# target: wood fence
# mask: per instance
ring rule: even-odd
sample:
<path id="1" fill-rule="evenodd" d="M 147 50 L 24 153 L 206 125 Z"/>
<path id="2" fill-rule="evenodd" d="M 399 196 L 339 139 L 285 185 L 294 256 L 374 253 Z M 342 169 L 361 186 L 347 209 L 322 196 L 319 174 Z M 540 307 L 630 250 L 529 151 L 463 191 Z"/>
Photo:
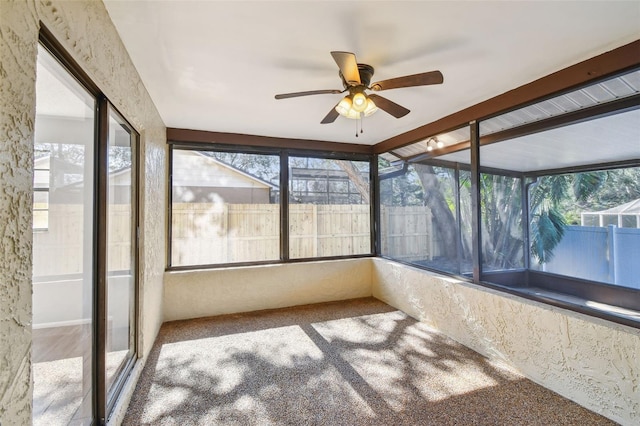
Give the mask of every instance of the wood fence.
<path id="1" fill-rule="evenodd" d="M 280 209 L 278 204 L 226 204 L 220 205 L 193 203 L 175 203 L 172 212 L 172 265 L 190 265 L 275 260 L 280 259 Z M 291 204 L 289 208 L 290 258 L 306 258 L 371 253 L 369 205 L 327 205 Z"/>
<path id="2" fill-rule="evenodd" d="M 90 271 L 91 267 L 88 263 L 92 254 L 93 246 L 92 235 L 87 235 L 85 240 L 84 226 L 85 220 L 93 221 L 91 217 L 85 218 L 86 212 L 82 204 L 50 204 L 48 212 L 48 228 L 44 230 L 38 230 L 33 232 L 33 273 L 35 277 L 43 276 L 75 274 Z M 108 271 L 115 271 L 129 270 L 132 265 L 131 241 L 132 237 L 131 224 L 131 209 L 129 204 L 110 204 L 109 208 L 108 227 Z"/>
<path id="3" fill-rule="evenodd" d="M 280 211 L 278 204 L 226 204 L 220 205 L 192 203 L 175 203 L 172 209 L 172 265 L 189 265 L 244 262 L 279 259 Z M 289 209 L 289 258 L 309 258 L 370 253 L 370 210 L 368 205 L 330 205 L 290 204 Z M 430 210 L 426 206 L 382 207 L 381 214 L 381 234 L 383 254 L 409 261 L 431 259 L 436 255 Z"/>
<path id="4" fill-rule="evenodd" d="M 438 246 L 435 241 L 435 236 L 432 224 L 432 217 L 430 209 L 425 206 L 408 206 L 404 207 L 392 206 L 382 206 L 380 214 L 381 230 L 381 253 L 395 259 L 408 261 L 431 260 L 438 255 L 436 251 Z"/>
<path id="5" fill-rule="evenodd" d="M 298 258 L 321 257 L 358 254 L 367 254 L 371 252 L 370 209 L 369 205 L 325 205 L 295 204 L 289 206 L 289 232 L 290 258 Z"/>
<path id="6" fill-rule="evenodd" d="M 279 260 L 280 256 L 280 209 L 278 204 L 241 204 L 175 203 L 172 210 L 172 266 Z M 371 253 L 370 220 L 370 205 L 330 205 L 290 204 L 289 209 L 289 236 L 290 258 L 308 258 Z M 86 244 L 83 240 L 83 211 L 81 205 L 51 205 L 49 212 L 49 230 L 34 232 L 34 276 L 74 274 L 82 272 Z M 435 256 L 431 215 L 429 209 L 423 206 L 397 207 L 382 207 L 381 212 L 381 241 L 383 254 L 407 261 L 430 259 Z M 109 270 L 125 270 L 130 268 L 130 211 L 127 205 L 112 205 L 109 220 Z"/>

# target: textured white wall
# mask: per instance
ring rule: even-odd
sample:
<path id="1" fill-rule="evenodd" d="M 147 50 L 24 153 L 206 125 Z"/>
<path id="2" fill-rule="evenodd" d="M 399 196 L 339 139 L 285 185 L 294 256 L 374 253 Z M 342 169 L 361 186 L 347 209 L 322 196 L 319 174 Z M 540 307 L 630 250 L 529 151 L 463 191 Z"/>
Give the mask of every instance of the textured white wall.
<path id="1" fill-rule="evenodd" d="M 367 258 L 354 259 L 229 268 L 197 271 L 169 272 L 165 274 L 165 321 L 202 317 L 285 307 L 371 296 L 371 260 Z"/>
<path id="2" fill-rule="evenodd" d="M 640 425 L 640 330 L 627 327 L 498 292 L 381 259 L 374 259 L 372 275 L 373 296 L 432 326 L 465 345 L 488 357 L 501 359 L 516 368 L 530 379 L 572 400 L 621 424 Z"/>
<path id="3" fill-rule="evenodd" d="M 0 1 L 0 321 L 0 424 L 30 424 L 31 420 L 31 313 L 31 251 L 32 243 L 31 222 L 32 146 L 35 110 L 35 71 L 37 48 L 37 23 L 33 8 L 23 4 L 14 7 L 13 3 Z"/>
<path id="4" fill-rule="evenodd" d="M 162 321 L 162 292 L 165 254 L 166 168 L 166 129 L 114 28 L 102 1 L 0 1 L 0 245 L 2 252 L 0 259 L 0 419 L 1 425 L 30 424 L 32 391 L 30 368 L 31 328 L 32 315 L 31 286 L 32 265 L 31 200 L 36 67 L 39 21 L 43 22 L 120 111 L 141 134 L 141 207 L 144 213 L 142 219 L 141 240 L 141 349 L 145 355 L 150 350 Z"/>

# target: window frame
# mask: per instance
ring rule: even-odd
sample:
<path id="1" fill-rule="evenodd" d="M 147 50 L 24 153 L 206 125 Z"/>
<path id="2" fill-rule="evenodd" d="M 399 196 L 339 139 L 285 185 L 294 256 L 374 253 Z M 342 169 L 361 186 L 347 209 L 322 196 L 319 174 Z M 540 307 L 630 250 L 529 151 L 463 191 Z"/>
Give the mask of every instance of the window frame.
<path id="1" fill-rule="evenodd" d="M 374 180 L 377 169 L 374 165 L 374 155 L 366 153 L 357 153 L 341 151 L 325 151 L 317 149 L 303 148 L 287 148 L 275 147 L 268 143 L 264 144 L 239 145 L 212 141 L 202 142 L 195 138 L 191 140 L 175 140 L 180 138 L 170 138 L 168 129 L 167 143 L 169 147 L 168 164 L 169 169 L 167 194 L 168 198 L 168 213 L 167 227 L 168 237 L 166 265 L 165 271 L 179 271 L 203 269 L 215 269 L 235 267 L 295 263 L 314 261 L 334 260 L 371 257 L 375 256 L 375 209 L 377 202 Z M 274 260 L 187 265 L 172 265 L 172 247 L 173 163 L 175 149 L 181 150 L 202 151 L 266 155 L 275 155 L 279 157 L 280 163 L 280 191 L 279 195 L 280 215 L 280 258 Z M 297 258 L 291 258 L 289 254 L 289 161 L 289 157 L 304 157 L 322 159 L 356 161 L 363 161 L 369 163 L 370 229 L 370 253 L 351 255 L 327 256 Z M 251 142 L 256 138 L 246 134 L 246 141 Z M 236 142 L 235 137 L 230 138 Z"/>
<path id="2" fill-rule="evenodd" d="M 640 158 L 628 160 L 593 164 L 555 169 L 537 170 L 533 172 L 510 172 L 481 166 L 480 147 L 514 138 L 596 119 L 640 108 L 640 94 L 633 95 L 486 135 L 480 135 L 480 122 L 585 87 L 640 69 L 636 67 L 611 74 L 579 86 L 567 88 L 533 100 L 471 121 L 469 141 L 459 143 L 432 154 L 418 154 L 405 161 L 410 162 L 425 162 L 433 165 L 438 163 L 438 156 L 470 148 L 470 165 L 460 163 L 460 169 L 470 168 L 472 177 L 473 239 L 473 276 L 456 274 L 379 255 L 384 258 L 418 268 L 453 277 L 485 287 L 539 302 L 636 328 L 640 328 L 640 307 L 633 303 L 640 299 L 640 290 L 636 289 L 529 269 L 528 241 L 530 231 L 528 213 L 528 191 L 523 192 L 523 228 L 526 248 L 524 269 L 483 273 L 482 267 L 481 242 L 482 213 L 480 207 L 480 174 L 488 172 L 498 172 L 503 175 L 521 178 L 524 190 L 527 178 L 559 174 L 640 166 Z M 616 312 L 615 307 L 634 311 L 633 315 Z M 609 305 L 612 309 L 593 307 L 591 302 Z M 395 155 L 392 149 L 386 152 Z"/>
<path id="3" fill-rule="evenodd" d="M 139 181 L 140 134 L 135 128 L 113 104 L 48 28 L 41 21 L 38 42 L 69 74 L 74 79 L 95 99 L 93 172 L 94 176 L 93 189 L 93 227 L 94 245 L 91 255 L 93 259 L 93 322 L 92 385 L 93 389 L 91 401 L 94 418 L 94 422 L 105 423 L 111 416 L 129 375 L 138 361 L 140 348 L 140 299 L 139 236 L 140 214 Z M 108 248 L 106 218 L 108 200 L 107 196 L 109 176 L 108 165 L 109 110 L 119 117 L 130 131 L 135 143 L 135 153 L 132 157 L 132 184 L 134 188 L 132 195 L 132 226 L 134 233 L 132 243 L 132 259 L 134 271 L 134 317 L 131 325 L 134 329 L 132 355 L 123 366 L 111 389 L 107 389 L 106 376 L 107 308 L 107 256 Z"/>

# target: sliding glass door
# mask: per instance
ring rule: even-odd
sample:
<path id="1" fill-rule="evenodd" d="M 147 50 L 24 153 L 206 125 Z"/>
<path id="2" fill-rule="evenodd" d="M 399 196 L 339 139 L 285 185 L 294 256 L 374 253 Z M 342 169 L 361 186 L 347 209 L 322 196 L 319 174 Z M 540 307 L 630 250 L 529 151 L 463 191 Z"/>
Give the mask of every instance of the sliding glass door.
<path id="1" fill-rule="evenodd" d="M 35 425 L 68 424 L 90 424 L 93 417 L 93 369 L 95 262 L 93 253 L 96 242 L 94 232 L 94 174 L 96 106 L 96 99 L 83 87 L 44 49 L 40 48 L 37 69 L 37 94 L 34 149 L 33 287 L 33 340 L 32 353 L 34 384 L 33 420 Z"/>
<path id="2" fill-rule="evenodd" d="M 137 133 L 86 78 L 69 71 L 79 69 L 58 58 L 59 51 L 45 40 L 38 50 L 33 175 L 33 343 L 32 354 L 34 385 L 33 398 L 33 424 L 38 425 L 86 425 L 100 423 L 108 417 L 136 357 L 137 249 Z"/>
<path id="3" fill-rule="evenodd" d="M 135 245 L 137 224 L 135 220 L 136 174 L 134 158 L 137 139 L 129 126 L 113 109 L 109 107 L 108 156 L 107 211 L 107 260 L 107 276 L 106 301 L 107 305 L 106 334 L 106 379 L 108 402 L 112 402 L 119 387 L 118 379 L 134 356 L 135 350 L 135 288 L 136 276 Z"/>

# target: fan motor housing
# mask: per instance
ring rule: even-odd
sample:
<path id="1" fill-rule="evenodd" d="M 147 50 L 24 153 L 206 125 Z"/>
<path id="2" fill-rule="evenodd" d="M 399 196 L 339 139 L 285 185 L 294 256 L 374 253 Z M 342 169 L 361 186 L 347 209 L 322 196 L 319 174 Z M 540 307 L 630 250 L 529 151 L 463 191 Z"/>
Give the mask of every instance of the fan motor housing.
<path id="1" fill-rule="evenodd" d="M 361 82 L 362 85 L 368 88 L 370 84 L 371 79 L 374 73 L 374 68 L 367 64 L 357 64 Z M 341 71 L 339 71 L 339 75 L 343 83 L 345 89 L 349 88 L 350 86 L 346 81 Z"/>

